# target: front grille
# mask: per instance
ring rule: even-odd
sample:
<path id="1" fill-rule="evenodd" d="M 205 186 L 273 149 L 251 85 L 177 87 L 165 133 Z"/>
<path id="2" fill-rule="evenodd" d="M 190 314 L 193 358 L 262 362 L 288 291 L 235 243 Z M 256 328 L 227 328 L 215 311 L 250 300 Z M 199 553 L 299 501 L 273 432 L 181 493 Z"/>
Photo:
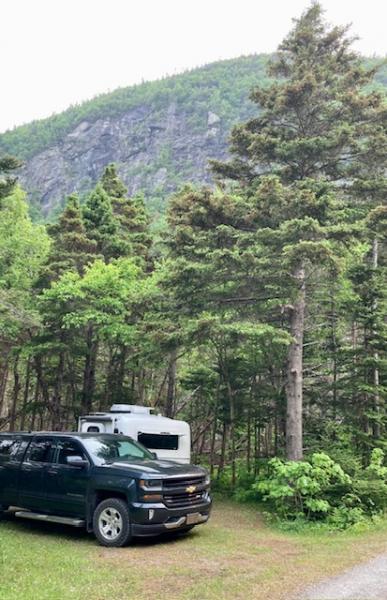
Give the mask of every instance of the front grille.
<path id="1" fill-rule="evenodd" d="M 205 476 L 195 476 L 197 477 L 173 478 L 164 480 L 163 485 L 165 505 L 170 508 L 181 508 L 193 506 L 202 502 L 206 494 L 206 491 Z M 188 490 L 191 487 L 195 489 Z"/>
<path id="2" fill-rule="evenodd" d="M 205 483 L 205 476 L 197 476 L 195 477 L 176 478 L 166 479 L 163 481 L 163 485 L 164 489 L 172 490 L 173 489 L 185 488 L 194 485 L 200 485 Z"/>
<path id="3" fill-rule="evenodd" d="M 167 507 L 172 508 L 180 508 L 193 506 L 202 502 L 202 501 L 206 492 L 190 493 L 174 495 L 164 495 L 164 501 Z"/>

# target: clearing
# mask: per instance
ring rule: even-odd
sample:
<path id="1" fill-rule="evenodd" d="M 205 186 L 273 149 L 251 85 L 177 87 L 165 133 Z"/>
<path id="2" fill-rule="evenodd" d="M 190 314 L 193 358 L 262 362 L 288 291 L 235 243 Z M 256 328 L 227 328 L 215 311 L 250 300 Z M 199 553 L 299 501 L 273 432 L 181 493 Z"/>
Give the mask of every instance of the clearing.
<path id="1" fill-rule="evenodd" d="M 215 500 L 213 515 L 208 525 L 199 527 L 185 537 L 165 538 L 141 541 L 123 549 L 105 549 L 97 545 L 93 537 L 82 531 L 67 527 L 20 520 L 8 516 L 0 524 L 0 600 L 83 600 L 89 596 L 96 600 L 162 600 L 221 600 L 289 600 L 302 597 L 305 589 L 323 579 L 334 576 L 348 568 L 377 556 L 387 550 L 387 523 L 362 533 L 340 532 L 335 533 L 319 532 L 292 534 L 282 532 L 265 525 L 257 509 L 223 500 Z"/>

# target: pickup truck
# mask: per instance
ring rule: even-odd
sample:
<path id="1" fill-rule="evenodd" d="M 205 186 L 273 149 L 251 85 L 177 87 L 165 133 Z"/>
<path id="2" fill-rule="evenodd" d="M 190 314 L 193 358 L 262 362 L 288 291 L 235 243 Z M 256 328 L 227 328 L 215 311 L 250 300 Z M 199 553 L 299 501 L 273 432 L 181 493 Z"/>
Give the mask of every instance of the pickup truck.
<path id="1" fill-rule="evenodd" d="M 42 432 L 44 433 L 0 433 L 0 514 L 12 506 L 17 508 L 15 516 L 83 527 L 94 534 L 100 544 L 105 546 L 120 547 L 129 543 L 133 536 L 150 536 L 170 532 L 186 532 L 196 525 L 208 521 L 211 509 L 210 482 L 207 472 L 199 467 L 158 460 L 156 455 L 129 437 L 115 434 Z"/>

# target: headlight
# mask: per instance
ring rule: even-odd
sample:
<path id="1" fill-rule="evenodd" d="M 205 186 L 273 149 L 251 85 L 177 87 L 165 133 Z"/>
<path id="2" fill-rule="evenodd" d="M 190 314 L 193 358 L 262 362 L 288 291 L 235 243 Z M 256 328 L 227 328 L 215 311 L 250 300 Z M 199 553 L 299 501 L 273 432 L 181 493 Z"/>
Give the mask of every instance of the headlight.
<path id="1" fill-rule="evenodd" d="M 162 480 L 148 480 L 140 479 L 139 484 L 140 488 L 144 490 L 155 491 L 160 491 L 162 488 Z"/>
<path id="2" fill-rule="evenodd" d="M 211 482 L 211 479 L 209 474 L 207 472 L 205 479 L 205 485 L 208 485 L 209 486 Z"/>

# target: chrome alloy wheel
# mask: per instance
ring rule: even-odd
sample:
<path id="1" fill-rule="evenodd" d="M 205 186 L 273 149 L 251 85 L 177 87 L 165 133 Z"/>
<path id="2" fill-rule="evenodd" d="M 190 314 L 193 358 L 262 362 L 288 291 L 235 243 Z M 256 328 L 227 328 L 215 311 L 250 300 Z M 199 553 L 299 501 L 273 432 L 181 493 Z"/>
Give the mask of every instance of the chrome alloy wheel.
<path id="1" fill-rule="evenodd" d="M 122 531 L 123 525 L 123 521 L 121 516 L 119 512 L 114 508 L 108 507 L 102 511 L 98 519 L 98 527 L 101 534 L 106 540 L 112 541 L 118 538 Z"/>

